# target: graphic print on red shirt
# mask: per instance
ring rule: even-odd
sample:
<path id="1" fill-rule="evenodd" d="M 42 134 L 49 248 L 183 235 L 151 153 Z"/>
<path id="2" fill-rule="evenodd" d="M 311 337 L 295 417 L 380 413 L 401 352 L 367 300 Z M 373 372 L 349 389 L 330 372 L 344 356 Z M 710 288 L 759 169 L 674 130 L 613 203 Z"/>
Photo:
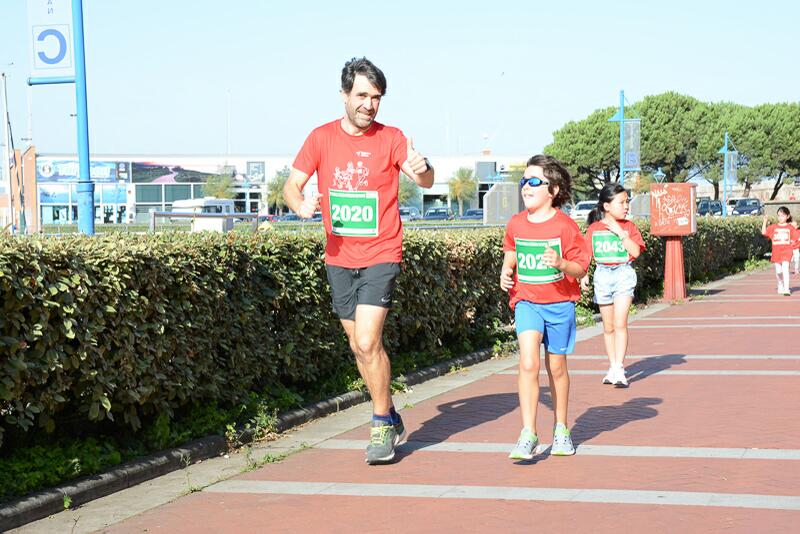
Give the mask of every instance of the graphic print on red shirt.
<path id="1" fill-rule="evenodd" d="M 578 280 L 556 269 L 544 266 L 540 260 L 547 246 L 554 249 L 566 260 L 578 263 L 586 271 L 590 261 L 590 252 L 576 223 L 558 208 L 554 216 L 542 223 L 533 223 L 527 220 L 528 211 L 523 211 L 513 216 L 507 225 L 503 246 L 504 252 L 515 252 L 517 257 L 517 268 L 514 278 L 514 285 L 509 291 L 509 305 L 513 309 L 520 300 L 541 304 L 580 300 L 580 291 Z"/>
<path id="2" fill-rule="evenodd" d="M 402 225 L 400 220 L 397 197 L 400 168 L 407 158 L 407 140 L 400 130 L 375 122 L 367 132 L 358 136 L 348 134 L 340 127 L 342 122 L 338 119 L 312 130 L 293 164 L 294 168 L 310 176 L 316 173 L 321 201 L 322 218 L 326 233 L 326 264 L 348 268 L 360 268 L 388 262 L 400 262 L 402 258 Z"/>
<path id="3" fill-rule="evenodd" d="M 596 262 L 608 265 L 616 265 L 636 260 L 625 249 L 621 239 L 612 233 L 601 219 L 593 223 L 586 229 L 585 240 Z M 639 246 L 641 251 L 645 250 L 645 244 L 640 231 L 632 221 L 626 220 L 616 220 L 621 228 L 628 233 L 631 240 Z"/>
<path id="4" fill-rule="evenodd" d="M 771 240 L 772 246 L 771 262 L 778 263 L 791 261 L 792 257 L 792 250 L 797 242 L 800 238 L 800 231 L 789 223 L 782 224 L 772 224 L 766 230 L 765 235 Z"/>

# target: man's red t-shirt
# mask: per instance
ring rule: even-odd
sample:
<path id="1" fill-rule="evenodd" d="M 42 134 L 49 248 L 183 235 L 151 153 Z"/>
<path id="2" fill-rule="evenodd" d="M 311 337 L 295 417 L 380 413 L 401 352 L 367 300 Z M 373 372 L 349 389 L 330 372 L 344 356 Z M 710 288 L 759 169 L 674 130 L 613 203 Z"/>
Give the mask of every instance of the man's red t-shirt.
<path id="1" fill-rule="evenodd" d="M 527 220 L 528 211 L 523 211 L 513 216 L 507 225 L 503 246 L 504 252 L 516 252 L 517 266 L 514 278 L 514 285 L 509 291 L 511 309 L 521 300 L 542 304 L 580 300 L 580 290 L 578 280 L 556 269 L 546 267 L 541 263 L 541 258 L 547 246 L 554 249 L 566 260 L 578 263 L 586 271 L 590 261 L 590 253 L 577 224 L 558 208 L 554 216 L 542 223 L 533 223 Z"/>
<path id="2" fill-rule="evenodd" d="M 765 231 L 764 235 L 770 239 L 772 243 L 772 250 L 771 261 L 777 263 L 792 261 L 792 248 L 800 238 L 800 231 L 789 223 L 783 224 L 771 224 Z"/>
<path id="3" fill-rule="evenodd" d="M 593 223 L 586 230 L 585 239 L 593 257 L 598 264 L 611 265 L 617 265 L 630 262 L 635 260 L 624 247 L 622 240 L 608 230 L 606 223 L 601 220 Z M 645 243 L 639 230 L 633 222 L 625 219 L 617 221 L 621 228 L 628 233 L 631 240 L 638 245 L 643 252 L 645 248 Z"/>
<path id="4" fill-rule="evenodd" d="M 327 239 L 326 264 L 348 268 L 361 268 L 383 263 L 400 262 L 402 258 L 402 228 L 398 207 L 398 189 L 400 168 L 407 158 L 407 144 L 405 136 L 399 129 L 376 123 L 363 135 L 355 136 L 345 133 L 339 119 L 312 130 L 293 164 L 294 168 L 310 176 L 316 172 L 318 179 L 318 189 L 321 196 L 321 211 Z"/>

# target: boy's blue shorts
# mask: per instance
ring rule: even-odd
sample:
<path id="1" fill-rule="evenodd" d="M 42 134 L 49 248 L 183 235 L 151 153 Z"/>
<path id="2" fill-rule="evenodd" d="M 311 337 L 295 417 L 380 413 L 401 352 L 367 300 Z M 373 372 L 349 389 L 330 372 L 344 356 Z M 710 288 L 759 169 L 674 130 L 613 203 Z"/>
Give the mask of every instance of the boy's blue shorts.
<path id="1" fill-rule="evenodd" d="M 545 304 L 538 304 L 527 301 L 518 301 L 515 307 L 515 319 L 517 335 L 528 330 L 536 330 L 543 334 L 542 341 L 547 351 L 553 354 L 571 354 L 574 349 L 576 334 L 575 303 L 571 301 Z"/>

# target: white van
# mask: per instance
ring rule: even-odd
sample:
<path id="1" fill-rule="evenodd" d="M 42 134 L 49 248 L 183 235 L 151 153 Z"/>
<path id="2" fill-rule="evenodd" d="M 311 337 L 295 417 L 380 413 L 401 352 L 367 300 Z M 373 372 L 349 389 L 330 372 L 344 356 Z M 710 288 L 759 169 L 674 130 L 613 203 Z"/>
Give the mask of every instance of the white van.
<path id="1" fill-rule="evenodd" d="M 213 214 L 234 214 L 234 201 L 231 199 L 220 199 L 213 197 L 206 197 L 201 198 L 173 201 L 171 212 L 178 213 L 196 214 L 200 213 Z M 182 218 L 172 218 L 173 221 L 178 220 L 186 220 Z"/>

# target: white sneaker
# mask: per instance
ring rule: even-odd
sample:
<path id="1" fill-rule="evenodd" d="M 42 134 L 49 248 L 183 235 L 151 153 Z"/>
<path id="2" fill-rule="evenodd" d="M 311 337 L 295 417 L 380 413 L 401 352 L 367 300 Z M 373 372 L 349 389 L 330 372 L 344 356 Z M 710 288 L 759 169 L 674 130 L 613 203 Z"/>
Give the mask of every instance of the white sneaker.
<path id="1" fill-rule="evenodd" d="M 777 293 L 781 295 L 785 294 L 785 289 L 784 291 L 783 283 L 779 282 L 777 288 Z"/>
<path id="2" fill-rule="evenodd" d="M 621 365 L 615 369 L 614 380 L 614 386 L 618 388 L 628 388 L 629 384 L 626 376 L 624 367 Z"/>
<path id="3" fill-rule="evenodd" d="M 609 367 L 608 371 L 602 380 L 602 383 L 605 384 L 610 385 L 614 383 L 614 374 L 615 370 L 613 367 Z"/>

